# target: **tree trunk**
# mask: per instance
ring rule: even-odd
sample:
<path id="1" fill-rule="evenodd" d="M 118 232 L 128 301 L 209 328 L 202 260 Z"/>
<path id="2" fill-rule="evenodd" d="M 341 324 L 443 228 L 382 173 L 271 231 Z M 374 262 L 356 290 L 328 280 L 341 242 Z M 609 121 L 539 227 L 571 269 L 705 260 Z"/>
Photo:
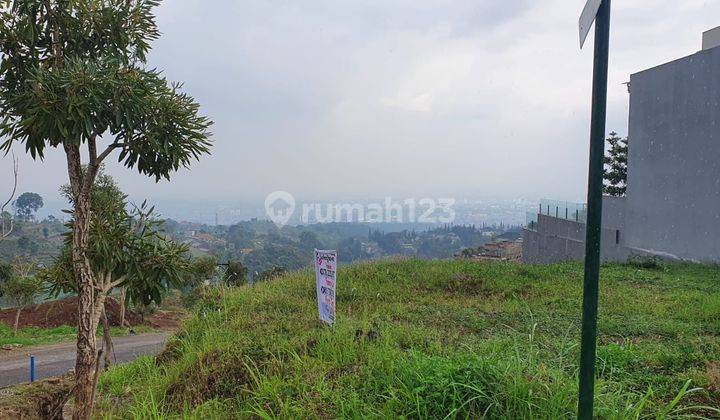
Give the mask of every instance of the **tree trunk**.
<path id="1" fill-rule="evenodd" d="M 97 357 L 96 333 L 101 310 L 106 295 L 97 287 L 93 279 L 90 262 L 87 253 L 91 215 L 90 202 L 90 188 L 94 179 L 90 179 L 90 185 L 85 185 L 80 160 L 79 146 L 71 143 L 64 143 L 67 158 L 69 179 L 73 197 L 74 211 L 72 250 L 73 267 L 76 281 L 78 286 L 77 349 L 75 372 L 75 383 L 73 419 L 80 420 L 91 419 L 93 404 L 92 398 L 94 385 L 93 380 Z"/>
<path id="2" fill-rule="evenodd" d="M 111 363 L 111 354 L 114 354 L 114 350 L 113 345 L 111 338 L 110 331 L 110 327 L 107 316 L 106 311 L 103 305 L 102 314 L 102 326 L 103 330 L 104 350 L 103 354 L 104 360 L 104 369 L 106 370 L 110 367 Z"/>
<path id="3" fill-rule="evenodd" d="M 16 311 L 16 313 L 13 330 L 13 335 L 16 335 L 18 329 L 20 316 L 22 308 L 23 307 L 18 307 Z"/>
<path id="4" fill-rule="evenodd" d="M 90 265 L 86 253 L 90 218 L 89 197 L 80 196 L 75 205 L 75 215 L 73 237 L 73 262 L 78 288 L 78 321 L 77 352 L 75 372 L 76 384 L 73 419 L 90 419 L 92 412 L 93 381 L 97 355 L 96 331 L 99 319 L 99 309 L 104 297 L 100 291 L 95 289 Z"/>
<path id="5" fill-rule="evenodd" d="M 126 308 L 125 304 L 126 296 L 126 287 L 122 287 L 120 290 L 120 327 L 124 327 L 125 325 L 125 312 Z"/>

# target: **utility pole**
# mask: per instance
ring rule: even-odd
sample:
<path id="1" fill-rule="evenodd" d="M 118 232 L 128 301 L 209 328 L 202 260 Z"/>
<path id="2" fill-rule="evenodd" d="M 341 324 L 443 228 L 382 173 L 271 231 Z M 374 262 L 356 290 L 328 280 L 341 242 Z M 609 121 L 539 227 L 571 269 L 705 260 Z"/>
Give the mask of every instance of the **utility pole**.
<path id="1" fill-rule="evenodd" d="M 578 420 L 591 420 L 593 416 L 597 329 L 602 209 L 603 171 L 604 142 L 606 118 L 610 12 L 610 0 L 588 0 L 582 13 L 579 22 L 581 49 L 594 19 L 595 23 L 591 124 L 588 185 L 585 265 L 583 289 L 582 327 L 579 381 Z"/>

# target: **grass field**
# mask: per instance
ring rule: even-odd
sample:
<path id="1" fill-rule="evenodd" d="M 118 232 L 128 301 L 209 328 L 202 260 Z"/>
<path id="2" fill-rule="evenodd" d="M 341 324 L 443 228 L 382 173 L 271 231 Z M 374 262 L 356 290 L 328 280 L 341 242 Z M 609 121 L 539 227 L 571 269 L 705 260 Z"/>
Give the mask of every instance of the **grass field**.
<path id="1" fill-rule="evenodd" d="M 318 323 L 313 273 L 304 271 L 251 287 L 221 290 L 201 303 L 158 359 L 147 357 L 113 369 L 101 377 L 98 408 L 105 417 L 267 418 L 360 417 L 393 418 L 572 418 L 575 412 L 582 273 L 582 265 L 574 263 L 546 266 L 458 261 L 407 261 L 370 263 L 340 268 L 338 278 L 337 324 L 332 328 Z M 606 265 L 602 268 L 596 401 L 596 415 L 600 418 L 668 418 L 690 416 L 717 418 L 720 414 L 720 271 L 717 266 L 683 265 Z"/>

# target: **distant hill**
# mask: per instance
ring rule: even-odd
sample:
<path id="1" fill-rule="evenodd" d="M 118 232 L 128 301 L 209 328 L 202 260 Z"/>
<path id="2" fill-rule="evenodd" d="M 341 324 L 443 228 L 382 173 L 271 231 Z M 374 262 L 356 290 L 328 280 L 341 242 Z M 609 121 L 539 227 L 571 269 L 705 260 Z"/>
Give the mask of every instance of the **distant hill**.
<path id="1" fill-rule="evenodd" d="M 4 239 L 0 240 L 0 262 L 10 263 L 15 257 L 21 257 L 37 259 L 39 262 L 47 264 L 51 262 L 53 257 L 58 254 L 62 246 L 64 239 L 63 233 L 67 230 L 61 221 L 54 219 L 46 219 L 38 222 L 34 221 L 16 221 L 11 235 Z"/>

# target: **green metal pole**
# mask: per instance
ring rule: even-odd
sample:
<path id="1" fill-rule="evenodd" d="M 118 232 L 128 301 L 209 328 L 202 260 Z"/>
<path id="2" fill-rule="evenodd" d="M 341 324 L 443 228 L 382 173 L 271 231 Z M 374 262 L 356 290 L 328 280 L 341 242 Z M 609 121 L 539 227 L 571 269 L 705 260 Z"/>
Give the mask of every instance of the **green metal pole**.
<path id="1" fill-rule="evenodd" d="M 579 376 L 579 388 L 578 419 L 589 420 L 593 419 L 593 408 L 595 373 L 600 256 L 603 178 L 603 165 L 607 96 L 607 87 L 610 11 L 610 0 L 603 0 L 595 19 L 594 55 L 589 167 L 585 265 L 583 295 L 583 304 L 581 350 Z"/>

